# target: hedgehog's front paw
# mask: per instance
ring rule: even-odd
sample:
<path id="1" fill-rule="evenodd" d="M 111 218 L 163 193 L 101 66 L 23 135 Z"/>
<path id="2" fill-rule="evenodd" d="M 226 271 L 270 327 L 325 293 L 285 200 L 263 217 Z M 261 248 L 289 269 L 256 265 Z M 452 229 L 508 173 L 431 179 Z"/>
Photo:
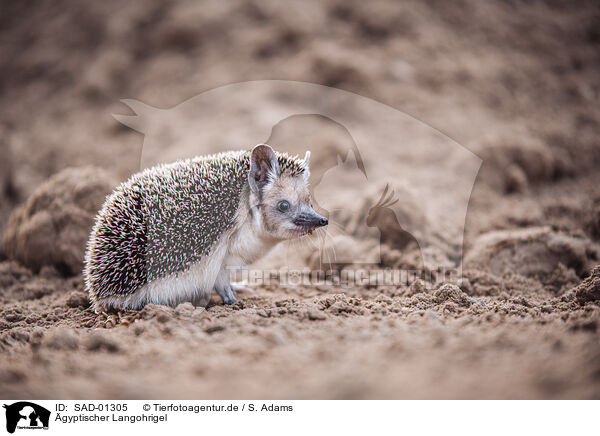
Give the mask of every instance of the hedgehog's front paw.
<path id="1" fill-rule="evenodd" d="M 237 302 L 237 299 L 234 297 L 230 298 L 223 298 L 223 301 L 225 305 L 231 305 Z"/>
<path id="2" fill-rule="evenodd" d="M 230 286 L 228 286 L 221 289 L 216 289 L 217 294 L 221 297 L 225 305 L 231 305 L 238 301 L 237 300 Z"/>

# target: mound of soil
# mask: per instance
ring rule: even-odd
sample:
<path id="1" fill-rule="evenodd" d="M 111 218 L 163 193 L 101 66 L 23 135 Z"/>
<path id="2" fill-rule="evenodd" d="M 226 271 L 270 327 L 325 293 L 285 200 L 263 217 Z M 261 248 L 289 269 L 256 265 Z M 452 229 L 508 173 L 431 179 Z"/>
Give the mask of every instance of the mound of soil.
<path id="1" fill-rule="evenodd" d="M 93 220 L 108 193 L 114 189 L 116 182 L 109 174 L 99 168 L 85 167 L 64 170 L 51 178 L 36 190 L 26 203 L 16 209 L 11 215 L 3 236 L 3 249 L 8 257 L 18 261 L 37 272 L 44 266 L 52 266 L 62 273 L 68 275 L 79 274 L 82 269 L 86 243 L 93 224 Z"/>
<path id="2" fill-rule="evenodd" d="M 479 269 L 500 276 L 506 273 L 514 273 L 537 279 L 546 284 L 553 284 L 556 278 L 555 273 L 562 267 L 573 270 L 577 275 L 582 276 L 588 273 L 593 259 L 597 259 L 598 247 L 588 239 L 582 236 L 576 237 L 556 232 L 547 227 L 538 227 L 515 230 L 499 231 L 483 234 L 474 241 L 470 250 L 466 253 L 464 263 L 466 268 Z"/>
<path id="3" fill-rule="evenodd" d="M 522 192 L 538 184 L 573 174 L 575 166 L 567 152 L 558 150 L 553 150 L 543 142 L 525 134 L 521 136 L 513 136 L 486 137 L 476 147 L 483 160 L 483 165 L 481 171 L 481 180 L 495 189 L 505 193 Z"/>

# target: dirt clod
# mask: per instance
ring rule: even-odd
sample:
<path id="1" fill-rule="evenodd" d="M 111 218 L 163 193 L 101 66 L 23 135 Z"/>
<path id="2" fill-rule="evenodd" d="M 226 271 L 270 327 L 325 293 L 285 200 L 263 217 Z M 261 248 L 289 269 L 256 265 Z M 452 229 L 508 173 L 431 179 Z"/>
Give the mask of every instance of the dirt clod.
<path id="1" fill-rule="evenodd" d="M 119 343 L 112 338 L 107 334 L 98 332 L 94 332 L 89 335 L 86 341 L 86 348 L 90 351 L 105 351 L 115 353 L 119 351 L 120 347 Z"/>
<path id="2" fill-rule="evenodd" d="M 435 291 L 433 295 L 435 300 L 439 303 L 448 302 L 452 302 L 460 306 L 468 307 L 471 303 L 469 298 L 458 286 L 451 284 L 445 284 Z"/>
<path id="3" fill-rule="evenodd" d="M 575 296 L 578 302 L 583 304 L 589 301 L 593 301 L 600 300 L 600 265 L 591 272 L 593 273 L 574 289 Z"/>
<path id="4" fill-rule="evenodd" d="M 53 349 L 62 350 L 72 350 L 76 349 L 79 345 L 79 339 L 76 333 L 72 329 L 66 328 L 59 328 L 52 331 L 44 337 L 44 344 L 48 347 Z"/>
<path id="5" fill-rule="evenodd" d="M 88 294 L 84 292 L 80 291 L 73 291 L 68 297 L 66 303 L 68 307 L 74 308 L 78 307 L 85 308 L 89 306 L 90 302 Z"/>

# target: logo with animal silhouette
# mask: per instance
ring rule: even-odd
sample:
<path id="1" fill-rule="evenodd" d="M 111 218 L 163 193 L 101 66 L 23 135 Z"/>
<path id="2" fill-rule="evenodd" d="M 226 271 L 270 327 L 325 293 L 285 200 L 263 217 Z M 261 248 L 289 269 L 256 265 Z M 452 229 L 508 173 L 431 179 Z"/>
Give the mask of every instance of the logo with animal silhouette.
<path id="1" fill-rule="evenodd" d="M 49 421 L 51 412 L 47 409 L 35 403 L 25 401 L 21 401 L 8 405 L 4 404 L 6 419 L 6 429 L 8 433 L 14 433 L 16 429 L 49 429 Z"/>
<path id="2" fill-rule="evenodd" d="M 316 270 L 328 265 L 371 264 L 410 270 L 424 268 L 433 270 L 440 266 L 460 267 L 466 213 L 474 183 L 481 164 L 479 157 L 441 132 L 401 111 L 365 97 L 335 88 L 309 83 L 278 80 L 259 80 L 230 84 L 201 93 L 169 108 L 156 108 L 133 99 L 121 100 L 133 112 L 113 115 L 119 122 L 145 135 L 139 163 L 142 169 L 169 162 L 231 150 L 248 150 L 256 144 L 267 143 L 276 151 L 296 155 L 311 151 L 309 187 L 316 212 L 329 219 L 329 225 L 298 242 L 294 241 L 278 246 L 267 255 L 263 264 L 273 268 L 304 268 L 307 263 Z"/>

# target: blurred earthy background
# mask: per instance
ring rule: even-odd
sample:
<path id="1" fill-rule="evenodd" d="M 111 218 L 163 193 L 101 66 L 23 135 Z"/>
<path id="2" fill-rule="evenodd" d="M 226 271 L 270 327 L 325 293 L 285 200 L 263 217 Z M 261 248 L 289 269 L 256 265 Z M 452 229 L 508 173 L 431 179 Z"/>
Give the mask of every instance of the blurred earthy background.
<path id="1" fill-rule="evenodd" d="M 0 256 L 0 395 L 4 398 L 254 398 L 600 398 L 600 148 L 600 5 L 594 1 L 314 1 L 107 2 L 3 2 L 0 6 L 0 228 L 3 234 Z M 144 137 L 114 120 L 112 113 L 131 114 L 119 99 L 133 98 L 159 108 L 170 108 L 202 92 L 228 83 L 268 79 L 296 80 L 332 86 L 375 99 L 427 123 L 463 145 L 483 159 L 467 215 L 463 279 L 429 289 L 422 281 L 403 287 L 263 287 L 230 308 L 215 304 L 206 310 L 186 305 L 173 309 L 154 306 L 146 308 L 135 321 L 92 317 L 81 279 L 81 259 L 93 217 L 111 188 L 139 169 Z M 413 247 L 400 245 L 392 239 L 382 249 L 382 267 L 414 266 Z M 428 242 L 442 260 L 452 260 L 454 253 L 448 242 L 433 236 Z M 419 221 L 409 206 L 399 213 L 406 221 Z M 330 137 L 327 148 L 338 150 Z"/>

